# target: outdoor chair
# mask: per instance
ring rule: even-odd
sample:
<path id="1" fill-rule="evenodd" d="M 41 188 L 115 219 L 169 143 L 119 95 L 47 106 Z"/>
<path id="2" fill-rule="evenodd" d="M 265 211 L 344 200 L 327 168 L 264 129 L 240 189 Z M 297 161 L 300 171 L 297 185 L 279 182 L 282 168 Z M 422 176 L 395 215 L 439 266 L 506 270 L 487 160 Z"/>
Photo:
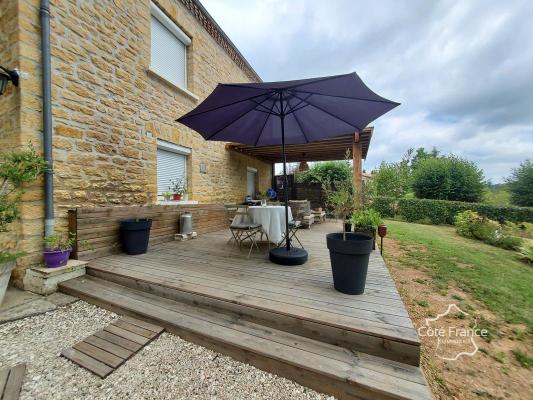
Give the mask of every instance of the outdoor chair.
<path id="1" fill-rule="evenodd" d="M 311 210 L 311 213 L 314 218 L 314 223 L 320 223 L 325 222 L 326 218 L 326 212 L 321 208 L 320 208 L 316 210 Z"/>
<path id="2" fill-rule="evenodd" d="M 250 247 L 248 257 L 249 258 L 254 245 L 259 250 L 256 239 L 257 233 L 262 233 L 262 228 L 261 224 L 253 223 L 248 211 L 248 206 L 239 206 L 235 213 L 235 217 L 239 217 L 236 222 L 231 221 L 230 229 L 232 236 L 228 242 L 228 244 L 232 240 L 241 247 L 246 241 L 250 240 Z"/>
<path id="3" fill-rule="evenodd" d="M 238 208 L 236 203 L 225 203 L 224 206 L 226 210 L 227 217 L 230 224 L 232 223 Z"/>
<path id="4" fill-rule="evenodd" d="M 301 221 L 301 225 L 309 229 L 314 222 L 315 218 L 311 211 L 310 202 L 307 200 L 289 200 L 289 205 L 291 209 L 294 220 Z"/>
<path id="5" fill-rule="evenodd" d="M 301 221 L 295 220 L 289 222 L 289 240 L 291 241 L 294 239 L 298 242 L 302 249 L 303 248 L 304 248 L 303 244 L 302 244 L 297 235 L 297 233 L 301 226 L 302 226 Z M 279 247 L 284 245 L 286 235 L 284 231 L 282 237 L 281 241 L 276 245 Z"/>

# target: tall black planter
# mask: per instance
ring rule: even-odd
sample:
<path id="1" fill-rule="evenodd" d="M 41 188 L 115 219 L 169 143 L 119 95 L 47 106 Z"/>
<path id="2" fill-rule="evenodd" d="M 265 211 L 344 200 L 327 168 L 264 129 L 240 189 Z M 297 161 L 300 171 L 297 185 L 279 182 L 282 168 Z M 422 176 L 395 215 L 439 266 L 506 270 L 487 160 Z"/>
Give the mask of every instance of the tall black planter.
<path id="1" fill-rule="evenodd" d="M 131 255 L 137 255 L 146 253 L 148 246 L 150 231 L 152 223 L 152 219 L 141 218 L 143 219 L 132 219 L 122 220 L 120 226 L 120 235 L 122 244 L 122 248 L 125 253 Z"/>
<path id="2" fill-rule="evenodd" d="M 332 233 L 327 235 L 327 246 L 329 250 L 334 284 L 335 289 L 340 292 L 353 295 L 364 293 L 369 260 L 369 255 L 372 250 L 373 239 L 366 235 L 351 233 L 346 233 L 346 240 L 343 240 L 343 233 Z"/>

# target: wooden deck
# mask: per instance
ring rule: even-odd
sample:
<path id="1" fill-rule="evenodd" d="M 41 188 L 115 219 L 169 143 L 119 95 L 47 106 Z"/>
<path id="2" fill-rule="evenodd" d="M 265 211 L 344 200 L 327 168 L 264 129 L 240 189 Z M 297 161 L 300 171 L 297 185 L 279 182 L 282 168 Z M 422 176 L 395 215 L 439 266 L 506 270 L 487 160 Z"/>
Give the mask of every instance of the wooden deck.
<path id="1" fill-rule="evenodd" d="M 207 233 L 189 241 L 163 243 L 155 246 L 146 254 L 137 256 L 113 255 L 91 260 L 87 272 L 90 276 L 69 281 L 59 286 L 64 290 L 100 305 L 169 327 L 180 325 L 187 332 L 196 331 L 190 339 L 195 340 L 199 332 L 208 329 L 203 324 L 222 318 L 217 324 L 232 330 L 231 337 L 225 337 L 227 332 L 204 332 L 208 339 L 196 341 L 271 371 L 316 388 L 315 380 L 301 374 L 301 355 L 295 356 L 294 363 L 283 360 L 285 367 L 272 367 L 272 358 L 287 357 L 276 347 L 265 361 L 249 354 L 264 352 L 265 344 L 250 344 L 243 355 L 233 347 L 240 347 L 239 341 L 272 339 L 276 346 L 285 345 L 296 351 L 302 351 L 311 345 L 313 357 L 322 357 L 320 363 L 339 358 L 331 354 L 343 353 L 342 362 L 347 362 L 346 357 L 352 360 L 349 367 L 367 360 L 385 374 L 354 394 L 348 389 L 336 389 L 327 382 L 321 382 L 320 390 L 346 398 L 429 398 L 429 393 L 419 368 L 420 342 L 387 268 L 378 252 L 372 252 L 365 294 L 358 296 L 345 295 L 333 289 L 328 250 L 325 243 L 325 234 L 337 230 L 338 224 L 328 223 L 313 225 L 311 230 L 300 230 L 299 237 L 309 253 L 309 261 L 303 266 L 282 266 L 269 263 L 266 245 L 247 259 L 247 251 L 228 245 L 229 231 Z M 344 384 L 354 381 L 339 372 L 337 378 Z M 327 368 L 319 374 L 331 375 Z M 289 368 L 298 368 L 296 373 Z"/>

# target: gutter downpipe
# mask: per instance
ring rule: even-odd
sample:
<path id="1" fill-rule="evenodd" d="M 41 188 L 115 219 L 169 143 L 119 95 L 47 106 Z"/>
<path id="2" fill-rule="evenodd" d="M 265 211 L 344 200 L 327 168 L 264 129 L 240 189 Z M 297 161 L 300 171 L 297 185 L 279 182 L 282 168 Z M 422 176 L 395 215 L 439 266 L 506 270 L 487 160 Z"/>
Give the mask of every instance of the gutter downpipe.
<path id="1" fill-rule="evenodd" d="M 54 215 L 53 186 L 53 165 L 52 142 L 51 78 L 50 34 L 50 19 L 49 0 L 41 0 L 40 9 L 41 39 L 42 85 L 42 97 L 43 129 L 43 151 L 44 157 L 48 165 L 48 169 L 44 175 L 44 205 L 45 209 L 44 230 L 45 236 L 53 234 L 55 222 Z"/>

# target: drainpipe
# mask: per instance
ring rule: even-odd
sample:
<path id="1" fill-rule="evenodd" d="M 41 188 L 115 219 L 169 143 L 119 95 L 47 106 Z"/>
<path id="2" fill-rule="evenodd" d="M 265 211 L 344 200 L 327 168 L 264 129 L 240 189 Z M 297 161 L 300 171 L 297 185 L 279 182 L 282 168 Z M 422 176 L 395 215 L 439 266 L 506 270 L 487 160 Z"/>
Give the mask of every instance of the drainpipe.
<path id="1" fill-rule="evenodd" d="M 45 237 L 54 233 L 54 214 L 53 191 L 53 166 L 52 143 L 52 122 L 51 99 L 51 67 L 50 44 L 50 21 L 49 0 L 41 0 L 40 11 L 41 34 L 42 74 L 42 99 L 43 105 L 42 109 L 43 117 L 43 149 L 44 157 L 48 165 L 48 170 L 44 176 L 44 186 L 45 218 L 44 223 Z"/>

